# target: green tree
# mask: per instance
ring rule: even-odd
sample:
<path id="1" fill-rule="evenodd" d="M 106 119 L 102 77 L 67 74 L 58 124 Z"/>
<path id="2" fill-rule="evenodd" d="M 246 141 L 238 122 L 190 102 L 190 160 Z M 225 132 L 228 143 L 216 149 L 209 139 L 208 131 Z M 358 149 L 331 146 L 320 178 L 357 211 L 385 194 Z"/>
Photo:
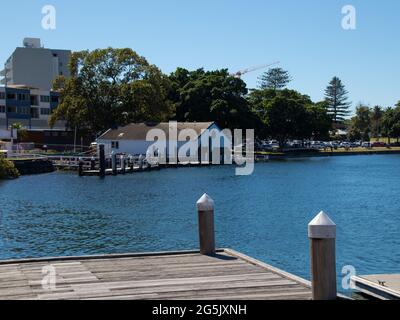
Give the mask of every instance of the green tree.
<path id="1" fill-rule="evenodd" d="M 17 137 L 19 141 L 23 140 L 27 135 L 27 131 L 23 124 L 18 122 L 12 124 L 11 127 L 12 130 L 17 130 Z"/>
<path id="2" fill-rule="evenodd" d="M 371 124 L 372 135 L 373 137 L 378 138 L 378 142 L 381 135 L 382 123 L 383 114 L 384 114 L 382 107 L 378 106 L 375 106 L 372 111 L 371 113 L 371 117 L 372 125 Z"/>
<path id="3" fill-rule="evenodd" d="M 349 132 L 349 136 L 351 140 L 357 139 L 361 139 L 365 141 L 369 141 L 371 132 L 371 112 L 369 108 L 363 105 L 359 105 L 356 110 L 356 116 L 352 118 Z"/>
<path id="4" fill-rule="evenodd" d="M 204 71 L 202 68 L 194 71 L 188 71 L 179 67 L 176 71 L 169 76 L 171 83 L 171 90 L 169 96 L 170 100 L 174 103 L 175 114 L 174 119 L 178 121 L 215 121 L 222 128 L 228 128 L 232 129 L 237 128 L 257 128 L 260 123 L 259 119 L 251 111 L 246 97 L 247 91 L 246 84 L 240 79 L 230 76 L 227 70 Z"/>
<path id="5" fill-rule="evenodd" d="M 5 179 L 11 179 L 18 178 L 20 174 L 19 173 L 17 169 L 15 167 L 13 163 L 13 162 L 7 160 L 0 156 L 0 180 Z"/>
<path id="6" fill-rule="evenodd" d="M 310 138 L 318 140 L 322 140 L 328 138 L 331 127 L 331 120 L 326 111 L 325 102 L 315 104 L 311 101 L 310 97 L 293 90 L 286 89 L 277 91 L 273 89 L 265 89 L 261 90 L 257 89 L 252 91 L 248 96 L 248 100 L 254 114 L 256 114 L 264 123 L 263 137 L 273 138 L 278 140 L 282 149 L 288 139 L 303 139 Z"/>
<path id="7" fill-rule="evenodd" d="M 392 138 L 396 139 L 398 143 L 399 142 L 400 136 L 400 102 L 398 103 L 397 103 L 395 108 L 388 107 L 385 112 L 382 119 L 382 130 L 384 135 L 388 137 L 389 141 L 388 141 L 390 145 L 391 139 Z"/>
<path id="8" fill-rule="evenodd" d="M 60 104 L 51 117 L 50 125 L 54 125 L 57 120 L 66 120 L 68 127 L 93 135 L 113 127 L 131 122 L 152 121 L 159 121 L 167 119 L 172 110 L 167 98 L 170 84 L 168 78 L 162 74 L 158 68 L 148 63 L 146 59 L 130 49 L 118 49 L 108 48 L 73 53 L 70 62 L 71 78 L 58 77 L 54 84 L 54 89 L 61 91 Z"/>
<path id="9" fill-rule="evenodd" d="M 325 91 L 325 99 L 327 103 L 327 107 L 328 113 L 331 117 L 334 123 L 339 123 L 344 121 L 346 116 L 348 116 L 350 112 L 349 110 L 351 103 L 348 102 L 348 93 L 341 81 L 338 77 L 334 77 L 330 82 L 328 86 Z"/>
<path id="10" fill-rule="evenodd" d="M 260 77 L 259 80 L 260 84 L 259 85 L 261 89 L 270 89 L 277 90 L 285 88 L 287 85 L 292 79 L 288 71 L 284 70 L 281 68 L 271 68 Z"/>
<path id="11" fill-rule="evenodd" d="M 286 89 L 278 91 L 271 89 L 253 90 L 248 98 L 253 108 L 253 110 L 262 120 L 265 126 L 267 136 L 278 140 L 281 149 L 284 147 L 288 139 L 300 139 L 326 137 L 328 134 L 330 126 L 330 118 L 327 116 L 325 108 L 314 104 L 309 97 L 293 90 Z"/>
<path id="12" fill-rule="evenodd" d="M 389 144 L 391 143 L 391 139 L 393 134 L 393 130 L 392 130 L 394 123 L 394 113 L 395 113 L 393 108 L 390 107 L 385 110 L 385 111 L 382 118 L 382 134 L 388 138 L 388 142 Z"/>
<path id="13" fill-rule="evenodd" d="M 330 116 L 327 113 L 324 103 L 317 103 L 315 104 L 307 104 L 308 122 L 308 126 L 310 127 L 311 135 L 309 135 L 305 138 L 312 138 L 317 141 L 320 140 L 329 140 L 329 133 L 332 128 L 332 124 Z"/>

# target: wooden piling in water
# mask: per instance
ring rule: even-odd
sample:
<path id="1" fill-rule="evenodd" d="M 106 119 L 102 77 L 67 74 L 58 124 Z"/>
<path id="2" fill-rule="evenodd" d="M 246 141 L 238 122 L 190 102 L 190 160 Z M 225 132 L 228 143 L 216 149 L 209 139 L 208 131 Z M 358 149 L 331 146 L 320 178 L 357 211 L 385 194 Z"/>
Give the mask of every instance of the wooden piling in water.
<path id="1" fill-rule="evenodd" d="M 79 170 L 78 168 L 79 176 L 82 177 L 83 175 L 83 167 L 84 163 L 81 157 L 79 160 L 79 168 L 78 166 Z"/>
<path id="2" fill-rule="evenodd" d="M 95 168 L 96 162 L 94 157 L 92 157 L 90 162 L 90 166 L 91 170 L 95 170 Z"/>
<path id="3" fill-rule="evenodd" d="M 310 241 L 311 263 L 311 271 L 312 293 L 313 300 L 337 300 L 336 268 L 336 256 L 335 251 L 336 225 L 323 211 L 312 220 L 308 226 L 308 234 Z"/>
<path id="4" fill-rule="evenodd" d="M 117 161 L 116 154 L 113 150 L 111 154 L 111 159 L 112 173 L 113 175 L 117 175 Z"/>
<path id="5" fill-rule="evenodd" d="M 126 165 L 125 156 L 123 155 L 122 154 L 120 158 L 121 164 L 121 173 L 124 174 L 126 173 Z"/>
<path id="6" fill-rule="evenodd" d="M 99 167 L 100 165 L 99 172 L 99 176 L 102 178 L 104 178 L 106 174 L 106 167 L 105 152 L 104 145 L 102 144 L 100 145 L 99 146 Z"/>
<path id="7" fill-rule="evenodd" d="M 215 254 L 215 241 L 214 218 L 214 201 L 205 193 L 197 202 L 199 228 L 200 253 L 204 255 L 211 255 Z"/>

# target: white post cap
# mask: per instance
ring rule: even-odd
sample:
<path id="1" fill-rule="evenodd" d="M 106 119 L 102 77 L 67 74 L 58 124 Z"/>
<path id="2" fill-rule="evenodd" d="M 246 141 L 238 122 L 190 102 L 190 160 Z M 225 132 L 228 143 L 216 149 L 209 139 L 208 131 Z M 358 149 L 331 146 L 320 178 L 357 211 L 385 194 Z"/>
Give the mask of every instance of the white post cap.
<path id="1" fill-rule="evenodd" d="M 308 228 L 308 237 L 311 239 L 335 239 L 336 237 L 336 225 L 329 217 L 325 212 L 322 211 L 309 223 Z"/>
<path id="2" fill-rule="evenodd" d="M 205 193 L 197 202 L 197 207 L 198 211 L 213 211 L 214 209 L 214 202 L 212 198 L 210 197 Z"/>

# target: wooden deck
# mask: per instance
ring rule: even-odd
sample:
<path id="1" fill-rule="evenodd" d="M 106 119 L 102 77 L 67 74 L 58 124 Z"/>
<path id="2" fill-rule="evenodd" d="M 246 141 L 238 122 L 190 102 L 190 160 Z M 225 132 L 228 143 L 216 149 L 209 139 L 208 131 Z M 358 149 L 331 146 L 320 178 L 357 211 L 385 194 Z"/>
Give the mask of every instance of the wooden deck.
<path id="1" fill-rule="evenodd" d="M 387 300 L 400 300 L 400 274 L 379 274 L 377 275 L 367 275 L 353 276 L 351 280 L 358 290 L 363 293 L 367 295 L 378 299 Z"/>
<path id="2" fill-rule="evenodd" d="M 180 252 L 145 254 L 91 256 L 85 257 L 52 258 L 28 260 L 0 261 L 0 299 L 38 299 L 42 300 L 79 299 L 111 299 L 126 300 L 141 299 L 162 300 L 166 299 L 199 300 L 253 299 L 272 300 L 311 300 L 310 282 L 228 249 L 218 251 L 215 256 L 204 256 L 194 252 Z M 56 277 L 55 287 L 47 288 L 49 282 L 45 280 L 45 287 L 41 284 L 45 276 L 43 267 L 50 267 L 55 269 Z"/>

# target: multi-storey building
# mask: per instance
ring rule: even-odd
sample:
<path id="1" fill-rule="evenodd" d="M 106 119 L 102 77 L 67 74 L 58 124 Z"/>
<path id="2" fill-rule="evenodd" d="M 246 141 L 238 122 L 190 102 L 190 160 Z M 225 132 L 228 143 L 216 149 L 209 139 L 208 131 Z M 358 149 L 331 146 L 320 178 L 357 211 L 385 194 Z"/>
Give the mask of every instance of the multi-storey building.
<path id="1" fill-rule="evenodd" d="M 34 38 L 25 38 L 23 42 L 23 47 L 18 47 L 6 62 L 5 67 L 0 73 L 3 78 L 0 84 L 7 85 L 22 85 L 35 88 L 42 90 L 51 90 L 54 79 L 58 76 L 62 75 L 68 77 L 70 76 L 69 68 L 68 66 L 71 54 L 71 50 L 62 50 L 50 49 L 41 47 L 40 39 Z"/>
<path id="2" fill-rule="evenodd" d="M 0 88 L 0 129 L 9 129 L 12 124 L 16 123 L 20 123 L 26 128 L 32 130 L 44 130 L 49 129 L 48 122 L 50 116 L 52 112 L 58 105 L 59 93 L 51 91 L 53 81 L 58 76 L 62 75 L 68 77 L 70 76 L 68 64 L 70 59 L 71 51 L 67 50 L 59 50 L 42 48 L 40 39 L 34 38 L 25 38 L 23 42 L 23 47 L 18 47 L 6 62 L 5 67 L 0 73 L 3 78 L 0 82 L 6 86 Z M 58 122 L 54 128 L 58 130 L 65 130 L 65 126 L 63 122 Z"/>
<path id="3" fill-rule="evenodd" d="M 58 105 L 59 93 L 51 91 L 38 89 L 25 86 L 13 86 L 0 87 L 0 129 L 9 129 L 13 123 L 21 123 L 26 129 L 33 130 L 44 130 L 49 129 L 48 121 L 52 112 Z M 65 123 L 59 120 L 54 127 L 54 129 L 61 130 L 65 130 Z"/>

